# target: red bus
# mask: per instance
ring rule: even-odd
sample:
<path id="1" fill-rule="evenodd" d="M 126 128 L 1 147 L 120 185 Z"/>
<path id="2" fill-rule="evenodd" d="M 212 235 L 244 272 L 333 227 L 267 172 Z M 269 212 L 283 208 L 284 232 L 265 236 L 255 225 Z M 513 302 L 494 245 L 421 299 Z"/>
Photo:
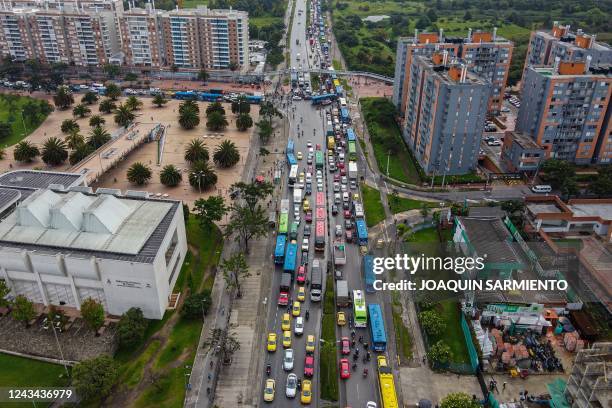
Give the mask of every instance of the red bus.
<path id="1" fill-rule="evenodd" d="M 325 207 L 325 193 L 323 192 L 317 192 L 316 195 L 316 207 Z"/>
<path id="2" fill-rule="evenodd" d="M 315 216 L 315 220 L 318 221 L 325 221 L 326 217 L 326 209 L 324 208 L 319 207 L 317 208 L 316 209 Z"/>
<path id="3" fill-rule="evenodd" d="M 315 251 L 321 252 L 325 250 L 325 222 L 323 221 L 317 221 L 316 223 L 315 236 Z"/>

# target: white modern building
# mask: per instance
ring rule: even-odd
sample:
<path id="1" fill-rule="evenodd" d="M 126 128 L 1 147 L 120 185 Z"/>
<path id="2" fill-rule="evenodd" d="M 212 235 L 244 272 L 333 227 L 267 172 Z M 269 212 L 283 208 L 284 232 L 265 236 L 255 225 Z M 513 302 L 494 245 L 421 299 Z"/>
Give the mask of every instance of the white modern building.
<path id="1" fill-rule="evenodd" d="M 108 314 L 120 315 L 132 307 L 140 308 L 147 319 L 162 319 L 187 250 L 186 237 L 182 206 L 178 201 L 148 198 L 148 193 L 101 189 L 95 192 L 82 184 L 83 177 L 79 174 L 27 171 L 13 171 L 0 176 L 0 278 L 7 282 L 14 295 L 23 295 L 38 303 L 79 308 L 85 298 L 92 298 L 102 303 Z"/>

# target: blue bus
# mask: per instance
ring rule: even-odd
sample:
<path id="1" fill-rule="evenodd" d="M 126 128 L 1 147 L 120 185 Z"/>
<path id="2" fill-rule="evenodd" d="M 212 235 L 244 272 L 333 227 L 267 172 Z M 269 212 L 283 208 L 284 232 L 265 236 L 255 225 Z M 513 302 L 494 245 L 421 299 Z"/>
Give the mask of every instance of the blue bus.
<path id="1" fill-rule="evenodd" d="M 387 342 L 386 337 L 383 318 L 382 311 L 379 304 L 370 303 L 368 306 L 372 344 L 374 351 L 381 352 L 385 352 Z"/>
<path id="2" fill-rule="evenodd" d="M 179 91 L 174 94 L 174 98 L 176 99 L 183 100 L 197 100 L 199 95 L 195 92 L 191 91 Z"/>
<path id="3" fill-rule="evenodd" d="M 285 256 L 286 236 L 287 235 L 278 235 L 277 237 L 275 250 L 274 255 L 274 260 L 275 264 L 279 265 L 284 263 Z"/>
<path id="4" fill-rule="evenodd" d="M 368 233 L 366 224 L 364 220 L 360 219 L 356 221 L 357 235 L 359 245 L 367 245 L 368 243 Z"/>
<path id="5" fill-rule="evenodd" d="M 343 123 L 349 123 L 350 121 L 349 112 L 347 108 L 341 108 L 340 112 L 341 114 L 341 119 Z"/>
<path id="6" fill-rule="evenodd" d="M 198 98 L 202 101 L 213 102 L 221 102 L 223 99 L 221 94 L 213 93 L 208 93 L 202 92 L 198 94 Z"/>
<path id="7" fill-rule="evenodd" d="M 374 283 L 376 279 L 373 268 L 373 255 L 365 255 L 363 258 L 363 267 L 364 275 L 366 286 L 366 293 L 374 293 L 375 291 L 374 287 Z"/>
<path id="8" fill-rule="evenodd" d="M 291 243 L 287 245 L 287 250 L 285 255 L 284 264 L 283 268 L 284 272 L 287 272 L 294 276 L 296 267 L 298 247 L 298 243 Z"/>
<path id="9" fill-rule="evenodd" d="M 348 128 L 346 133 L 347 137 L 347 141 L 356 141 L 356 136 L 354 131 L 353 128 Z"/>
<path id="10" fill-rule="evenodd" d="M 330 94 L 325 94 L 313 96 L 311 101 L 313 105 L 321 104 L 324 101 L 329 100 L 333 100 L 337 99 L 335 94 L 328 93 Z"/>
<path id="11" fill-rule="evenodd" d="M 289 138 L 286 150 L 286 153 L 294 153 L 294 142 L 291 138 L 290 140 Z"/>
<path id="12" fill-rule="evenodd" d="M 342 96 L 343 94 L 343 87 L 341 85 L 337 85 L 339 86 L 336 86 L 336 93 L 338 96 Z"/>
<path id="13" fill-rule="evenodd" d="M 296 165 L 298 164 L 296 159 L 293 153 L 287 153 L 287 162 L 290 168 L 292 165 Z"/>
<path id="14" fill-rule="evenodd" d="M 253 104 L 260 104 L 262 101 L 263 103 L 263 96 L 259 95 L 246 95 L 246 99 L 248 103 Z"/>

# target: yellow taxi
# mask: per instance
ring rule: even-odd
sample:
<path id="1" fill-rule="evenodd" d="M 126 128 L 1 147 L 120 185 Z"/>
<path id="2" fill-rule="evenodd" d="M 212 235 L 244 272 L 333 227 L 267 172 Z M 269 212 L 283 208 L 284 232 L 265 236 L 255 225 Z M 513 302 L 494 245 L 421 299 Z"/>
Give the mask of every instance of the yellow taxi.
<path id="1" fill-rule="evenodd" d="M 276 333 L 270 333 L 268 334 L 267 343 L 267 351 L 272 352 L 276 351 L 277 345 L 277 337 Z"/>
<path id="2" fill-rule="evenodd" d="M 304 404 L 309 404 L 311 403 L 312 393 L 312 384 L 310 380 L 303 380 L 302 384 L 301 397 L 301 403 Z"/>
<path id="3" fill-rule="evenodd" d="M 284 330 L 282 339 L 283 345 L 283 347 L 288 348 L 292 347 L 291 346 L 291 331 L 285 331 Z"/>
<path id="4" fill-rule="evenodd" d="M 288 313 L 284 313 L 282 317 L 281 328 L 284 331 L 289 330 L 291 329 L 290 316 Z"/>
<path id="5" fill-rule="evenodd" d="M 357 193 L 353 193 L 353 201 L 359 201 L 359 194 Z"/>
<path id="6" fill-rule="evenodd" d="M 296 156 L 297 158 L 297 160 L 302 160 L 303 156 L 302 152 L 300 151 L 298 151 Z"/>
<path id="7" fill-rule="evenodd" d="M 275 380 L 273 379 L 267 379 L 265 384 L 264 393 L 264 401 L 267 402 L 271 402 L 274 400 L 275 394 Z"/>
<path id="8" fill-rule="evenodd" d="M 297 298 L 298 301 L 303 302 L 305 301 L 305 288 L 304 286 L 300 286 L 298 289 Z"/>
<path id="9" fill-rule="evenodd" d="M 302 173 L 299 173 L 299 182 L 303 184 L 305 180 L 305 176 L 304 172 L 300 172 Z"/>
<path id="10" fill-rule="evenodd" d="M 299 301 L 295 301 L 293 304 L 292 311 L 292 315 L 295 317 L 299 316 L 301 311 L 301 306 Z"/>
<path id="11" fill-rule="evenodd" d="M 308 335 L 306 341 L 306 352 L 309 353 L 314 353 L 315 349 L 315 336 L 313 335 Z"/>
<path id="12" fill-rule="evenodd" d="M 310 204 L 308 199 L 304 199 L 303 203 L 303 207 L 304 211 L 309 211 L 310 209 Z"/>
<path id="13" fill-rule="evenodd" d="M 338 312 L 337 315 L 337 325 L 340 326 L 344 326 L 346 323 L 346 317 L 344 312 Z"/>

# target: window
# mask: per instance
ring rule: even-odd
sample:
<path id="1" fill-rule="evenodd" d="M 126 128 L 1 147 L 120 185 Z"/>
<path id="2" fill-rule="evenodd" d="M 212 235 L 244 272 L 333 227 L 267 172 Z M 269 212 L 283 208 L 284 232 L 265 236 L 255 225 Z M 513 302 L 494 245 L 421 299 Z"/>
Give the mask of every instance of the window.
<path id="1" fill-rule="evenodd" d="M 166 264 L 168 265 L 175 251 L 176 246 L 178 242 L 178 234 L 177 230 L 175 230 L 170 243 L 167 249 L 166 248 L 165 256 Z"/>

